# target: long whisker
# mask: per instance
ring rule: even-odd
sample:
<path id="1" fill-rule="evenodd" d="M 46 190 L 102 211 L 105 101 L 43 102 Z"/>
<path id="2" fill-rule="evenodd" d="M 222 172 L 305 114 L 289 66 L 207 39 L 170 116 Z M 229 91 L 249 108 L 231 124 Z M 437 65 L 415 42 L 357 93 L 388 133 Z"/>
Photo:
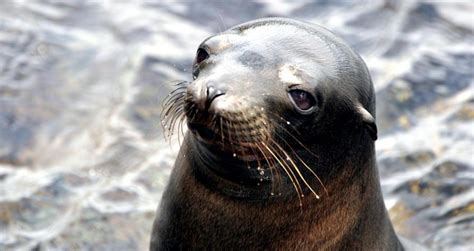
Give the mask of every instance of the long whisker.
<path id="1" fill-rule="evenodd" d="M 177 106 L 172 109 L 173 113 L 168 116 L 164 117 L 162 120 L 162 124 L 164 128 L 168 133 L 169 134 L 173 129 L 174 131 L 173 124 L 173 123 L 180 114 L 183 113 L 182 107 Z"/>
<path id="2" fill-rule="evenodd" d="M 232 153 L 235 154 L 234 145 L 234 141 L 231 135 L 231 131 L 230 129 L 231 129 L 230 123 L 227 119 L 226 121 L 227 125 L 227 130 L 229 138 L 229 141 L 231 145 Z"/>
<path id="3" fill-rule="evenodd" d="M 172 137 L 174 133 L 176 125 L 176 123 L 179 117 L 179 112 L 183 113 L 182 112 L 184 108 L 180 107 L 178 107 L 175 112 L 176 113 L 172 113 L 175 115 L 171 121 L 169 125 L 170 125 L 169 131 L 170 129 L 170 135 L 168 136 Z"/>
<path id="4" fill-rule="evenodd" d="M 241 143 L 243 142 L 240 137 L 240 133 L 238 133 L 236 125 L 234 122 L 229 121 L 230 127 L 233 133 L 235 138 L 234 141 L 237 146 L 240 146 Z M 245 155 L 244 154 L 242 147 L 241 147 L 238 149 L 240 152 L 241 156 Z M 236 154 L 234 151 L 234 156 L 235 158 Z"/>
<path id="5" fill-rule="evenodd" d="M 167 107 L 174 104 L 175 102 L 179 100 L 183 100 L 184 102 L 185 95 L 183 90 L 182 92 L 178 92 L 172 95 L 170 94 L 163 100 L 162 107 Z"/>
<path id="6" fill-rule="evenodd" d="M 279 175 L 279 171 L 275 166 L 275 164 L 273 160 L 269 155 L 268 157 L 268 151 L 265 151 L 265 149 L 261 149 L 263 148 L 258 144 L 256 144 L 256 146 L 262 154 L 270 170 L 274 168 Z M 281 194 L 281 190 L 282 182 L 281 177 L 279 177 L 279 194 Z M 295 190 L 298 191 L 296 188 L 295 186 Z M 299 198 L 299 195 L 298 196 Z"/>
<path id="7" fill-rule="evenodd" d="M 290 148 L 292 152 L 300 162 L 304 165 L 306 169 L 312 173 L 312 174 L 318 181 L 321 185 L 325 191 L 328 196 L 328 192 L 325 186 L 317 174 L 306 164 L 296 152 L 286 140 L 285 138 L 277 134 L 276 133 L 277 137 L 278 137 Z"/>
<path id="8" fill-rule="evenodd" d="M 185 113 L 182 113 L 180 121 L 180 131 L 182 135 L 183 139 L 184 142 L 185 134 L 185 128 L 184 130 L 186 118 Z"/>
<path id="9" fill-rule="evenodd" d="M 168 116 L 161 121 L 163 121 L 164 133 L 165 138 L 169 139 L 170 133 L 173 129 L 171 126 L 172 123 L 176 116 L 176 114 L 172 114 L 174 115 Z"/>
<path id="10" fill-rule="evenodd" d="M 181 148 L 182 143 L 180 135 L 182 135 L 183 139 L 184 142 L 183 124 L 183 123 L 185 116 L 184 118 L 184 113 L 182 113 L 178 116 L 177 120 L 178 120 L 177 126 L 178 124 L 178 133 L 177 131 L 178 139 L 178 143 Z"/>
<path id="11" fill-rule="evenodd" d="M 300 156 L 298 156 L 295 152 L 295 155 L 298 159 L 305 167 L 308 170 L 314 175 L 325 191 L 326 194 L 329 195 L 328 191 L 323 183 L 317 174 L 302 160 Z"/>
<path id="12" fill-rule="evenodd" d="M 313 152 L 305 146 L 305 145 L 283 126 L 282 126 L 277 123 L 276 122 L 276 126 L 277 126 L 286 132 L 286 135 L 290 136 L 293 140 L 294 140 L 309 153 L 315 157 L 319 159 L 319 156 L 315 153 Z"/>
<path id="13" fill-rule="evenodd" d="M 276 155 L 276 159 L 279 163 L 281 165 L 283 164 L 285 168 L 289 168 L 287 170 L 289 171 L 296 182 L 298 186 L 301 193 L 300 196 L 304 198 L 304 194 L 301 186 L 297 177 L 289 165 L 288 165 L 283 157 L 278 150 L 270 146 L 272 145 L 267 145 L 269 148 L 271 154 L 273 154 L 274 158 Z M 271 141 L 270 142 L 271 144 Z"/>
<path id="14" fill-rule="evenodd" d="M 163 104 L 167 104 L 172 100 L 177 97 L 181 95 L 184 95 L 186 87 L 178 87 L 178 88 L 170 92 L 166 98 L 164 100 L 166 103 Z"/>
<path id="15" fill-rule="evenodd" d="M 272 140 L 272 142 L 285 156 L 287 160 L 291 163 L 298 175 L 306 186 L 310 189 L 310 191 L 314 194 L 317 199 L 321 198 L 320 197 L 314 190 L 311 185 L 310 186 L 304 177 L 301 173 L 298 167 L 293 160 L 288 154 L 276 141 Z"/>
<path id="16" fill-rule="evenodd" d="M 256 156 L 258 167 L 257 165 L 257 170 L 260 172 L 264 172 L 264 168 L 261 163 L 259 155 L 256 150 L 255 147 L 261 152 L 260 156 L 263 156 L 267 163 L 268 167 L 270 171 L 271 191 L 271 195 L 274 195 L 275 190 L 274 181 L 275 173 L 274 175 L 273 169 L 278 170 L 272 165 L 271 165 L 264 151 L 260 148 L 259 149 L 258 144 L 254 143 L 257 142 L 261 139 L 264 139 L 265 137 L 261 130 L 263 130 L 263 128 L 262 127 L 260 131 L 258 128 L 254 128 L 257 130 L 257 135 L 255 135 L 255 138 L 252 138 L 252 128 L 248 127 L 245 127 L 244 131 L 245 139 L 248 143 L 252 142 L 252 146 L 250 148 L 254 156 Z M 246 124 L 250 124 L 250 121 L 246 115 L 247 114 L 243 114 L 244 120 Z M 247 167 L 250 168 L 250 166 Z"/>
<path id="17" fill-rule="evenodd" d="M 184 105 L 185 99 L 185 81 L 182 81 L 175 84 L 176 88 L 169 93 L 162 101 L 162 109 L 160 113 L 161 125 L 163 130 L 163 134 L 166 140 L 171 144 L 171 139 L 177 126 L 178 129 L 178 141 L 181 145 L 181 141 L 180 137 L 179 132 L 180 129 L 182 134 L 184 138 L 184 133 L 182 128 L 182 124 L 185 119 Z"/>
<path id="18" fill-rule="evenodd" d="M 220 119 L 220 129 L 221 135 L 222 147 L 223 149 L 225 144 L 224 139 L 224 135 L 223 124 L 223 120 L 221 116 Z"/>
<path id="19" fill-rule="evenodd" d="M 176 109 L 182 107 L 182 106 L 184 103 L 182 99 L 175 99 L 172 101 L 174 102 L 169 105 L 164 107 L 164 108 L 161 115 L 160 113 L 160 116 L 165 118 L 171 114 L 174 114 Z"/>
<path id="20" fill-rule="evenodd" d="M 300 185 L 298 181 L 296 179 L 295 181 L 294 173 L 291 172 L 291 170 L 287 170 L 286 166 L 285 165 L 271 149 L 264 143 L 261 144 L 269 151 L 269 152 L 280 165 L 287 174 L 291 181 L 297 193 L 297 195 L 299 202 L 300 207 L 302 207 L 302 199 L 301 201 L 302 190 Z"/>
<path id="21" fill-rule="evenodd" d="M 275 118 L 277 118 L 283 122 L 289 127 L 296 133 L 299 135 L 301 135 L 300 133 L 294 125 L 293 125 L 287 120 L 279 114 L 269 110 L 270 109 L 266 109 L 266 112 L 273 115 L 272 117 Z M 276 124 L 278 124 L 277 122 Z"/>

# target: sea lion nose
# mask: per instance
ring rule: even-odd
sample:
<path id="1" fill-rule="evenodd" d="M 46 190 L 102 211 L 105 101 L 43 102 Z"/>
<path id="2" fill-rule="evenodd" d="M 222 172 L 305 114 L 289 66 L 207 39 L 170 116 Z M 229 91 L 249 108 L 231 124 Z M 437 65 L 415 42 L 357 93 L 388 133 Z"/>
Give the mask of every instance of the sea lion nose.
<path id="1" fill-rule="evenodd" d="M 225 91 L 221 89 L 217 88 L 213 85 L 208 85 L 206 95 L 207 95 L 206 100 L 206 110 L 208 110 L 213 100 L 220 96 L 225 95 Z"/>

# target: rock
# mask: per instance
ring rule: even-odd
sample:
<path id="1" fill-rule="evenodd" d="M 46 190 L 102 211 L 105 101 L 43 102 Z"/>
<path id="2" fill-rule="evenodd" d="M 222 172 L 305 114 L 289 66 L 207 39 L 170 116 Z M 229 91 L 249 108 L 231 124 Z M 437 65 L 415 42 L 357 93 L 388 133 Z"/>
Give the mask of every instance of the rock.
<path id="1" fill-rule="evenodd" d="M 82 175 L 71 173 L 63 173 L 65 174 L 61 174 L 61 178 L 63 183 L 64 181 L 64 185 L 69 188 L 75 188 L 79 189 L 84 186 L 94 183 L 92 179 L 91 178 L 84 175 Z"/>
<path id="2" fill-rule="evenodd" d="M 410 153 L 403 154 L 399 156 L 391 157 L 383 157 L 378 159 L 378 164 L 380 172 L 381 177 L 384 177 L 409 170 L 414 169 L 420 168 L 425 166 L 431 162 L 436 159 L 436 154 L 430 150 L 418 150 L 418 151 Z"/>
<path id="3" fill-rule="evenodd" d="M 127 173 L 132 172 L 136 170 L 145 162 L 146 158 L 146 154 L 142 151 L 130 141 L 126 139 L 117 139 L 116 141 L 108 146 L 102 155 L 102 157 L 97 164 L 89 168 L 89 170 L 103 177 L 119 177 Z"/>
<path id="4" fill-rule="evenodd" d="M 409 181 L 402 185 L 397 189 L 395 191 L 396 193 L 405 192 L 423 197 L 428 197 L 432 198 L 433 202 L 439 202 L 439 201 L 464 192 L 472 188 L 474 178 L 470 177 L 458 177 L 458 174 L 461 174 L 469 169 L 466 165 L 451 161 L 446 161 L 434 167 L 431 172 L 419 179 Z"/>
<path id="5" fill-rule="evenodd" d="M 191 76 L 186 76 L 181 72 L 182 70 L 191 69 L 192 56 L 184 60 L 173 61 L 164 59 L 150 55 L 148 55 L 143 58 L 135 83 L 139 87 L 139 91 L 134 97 L 134 101 L 125 112 L 125 116 L 143 135 L 145 139 L 151 140 L 155 140 L 162 137 L 160 116 L 162 109 L 161 102 L 173 88 L 166 83 L 157 81 L 158 79 L 189 80 Z M 176 74 L 170 74 L 174 72 Z"/>
<path id="6" fill-rule="evenodd" d="M 464 174 L 469 172 L 471 168 L 467 165 L 463 163 L 461 163 L 457 161 L 452 161 L 448 160 L 448 161 L 443 162 L 435 166 L 431 172 L 430 172 L 428 177 L 433 180 L 447 178 L 455 178 L 459 175 L 460 176 Z M 464 177 L 459 177 L 462 178 Z"/>
<path id="7" fill-rule="evenodd" d="M 148 250 L 149 237 L 151 232 L 152 223 L 154 218 L 154 212 L 138 212 L 123 214 L 119 213 L 107 214 L 102 213 L 90 208 L 84 208 L 79 219 L 71 223 L 63 233 L 43 244 L 46 250 L 75 250 L 75 249 L 96 251 L 105 250 Z"/>
<path id="8" fill-rule="evenodd" d="M 168 181 L 169 176 L 171 171 L 169 167 L 165 168 L 167 166 L 166 163 L 160 163 L 156 165 L 154 164 L 147 168 L 137 177 L 136 182 L 143 185 L 149 192 L 157 195 L 157 200 L 164 189 Z"/>
<path id="9" fill-rule="evenodd" d="M 64 188 L 59 181 L 56 181 L 35 193 L 29 198 L 23 198 L 16 202 L 8 203 L 4 206 L 7 215 L 9 215 L 9 223 L 13 224 L 23 231 L 37 231 L 50 226 L 59 220 L 59 218 L 64 217 L 69 205 L 70 194 L 68 190 Z"/>
<path id="10" fill-rule="evenodd" d="M 453 114 L 450 118 L 449 121 L 461 121 L 465 122 L 474 120 L 474 99 L 472 99 L 467 102 L 462 104 L 458 111 Z"/>
<path id="11" fill-rule="evenodd" d="M 107 200 L 113 202 L 117 202 L 132 201 L 137 199 L 137 194 L 133 192 L 127 191 L 121 188 L 116 188 L 104 193 L 101 196 L 102 199 Z"/>
<path id="12" fill-rule="evenodd" d="M 474 54 L 470 53 L 461 54 L 457 53 L 451 53 L 442 57 L 429 55 L 423 55 L 414 62 L 410 71 L 395 78 L 383 89 L 377 92 L 377 119 L 379 130 L 382 134 L 392 132 L 398 130 L 407 130 L 417 124 L 419 120 L 426 116 L 432 115 L 433 111 L 431 106 L 442 99 L 453 96 L 463 91 L 471 84 L 472 76 L 469 70 L 462 68 L 461 71 L 458 65 L 463 65 L 466 60 L 474 61 Z M 438 113 L 446 110 L 447 106 L 440 106 Z"/>

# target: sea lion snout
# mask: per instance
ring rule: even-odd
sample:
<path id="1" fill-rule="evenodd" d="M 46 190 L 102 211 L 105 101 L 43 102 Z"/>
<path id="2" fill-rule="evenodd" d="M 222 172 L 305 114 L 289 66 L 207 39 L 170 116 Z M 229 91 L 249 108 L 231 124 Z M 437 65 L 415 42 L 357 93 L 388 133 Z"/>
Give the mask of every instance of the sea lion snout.
<path id="1" fill-rule="evenodd" d="M 218 88 L 213 85 L 209 85 L 207 86 L 206 97 L 206 109 L 207 111 L 213 100 L 220 96 L 225 95 L 225 91 L 221 90 L 223 89 Z"/>
<path id="2" fill-rule="evenodd" d="M 184 99 L 184 110 L 188 127 L 193 135 L 199 140 L 207 145 L 217 145 L 228 152 L 235 153 L 236 156 L 242 156 L 255 155 L 256 142 L 266 142 L 270 137 L 270 124 L 264 108 L 256 104 L 251 97 L 229 93 L 225 85 L 220 85 L 213 82 L 194 81 L 187 87 Z"/>
<path id="3" fill-rule="evenodd" d="M 207 112 L 209 111 L 214 100 L 221 96 L 225 95 L 228 91 L 228 89 L 225 85 L 212 82 L 195 82 L 197 81 L 191 83 L 188 87 L 186 91 L 186 101 L 195 105 L 199 110 Z"/>

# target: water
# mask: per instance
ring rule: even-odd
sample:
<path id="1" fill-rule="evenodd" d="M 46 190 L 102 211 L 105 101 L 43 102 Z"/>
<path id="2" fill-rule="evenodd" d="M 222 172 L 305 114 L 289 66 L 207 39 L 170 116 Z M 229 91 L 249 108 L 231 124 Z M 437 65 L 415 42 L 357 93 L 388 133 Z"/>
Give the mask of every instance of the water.
<path id="1" fill-rule="evenodd" d="M 167 84 L 174 80 L 191 80 L 190 66 L 198 44 L 209 35 L 220 32 L 233 25 L 259 17 L 281 15 L 321 24 L 340 35 L 358 50 L 367 63 L 373 77 L 377 93 L 377 119 L 380 137 L 377 143 L 377 154 L 385 199 L 397 232 L 434 250 L 470 250 L 474 242 L 474 114 L 473 41 L 474 5 L 467 0 L 454 3 L 398 1 L 361 3 L 324 1 L 295 3 L 291 1 L 271 2 L 234 1 L 203 3 L 192 1 L 139 2 L 63 1 L 1 1 L 0 10 L 0 250 L 146 250 L 154 214 L 178 148 L 175 143 L 172 147 L 163 140 L 159 118 L 160 102 L 172 88 Z"/>

